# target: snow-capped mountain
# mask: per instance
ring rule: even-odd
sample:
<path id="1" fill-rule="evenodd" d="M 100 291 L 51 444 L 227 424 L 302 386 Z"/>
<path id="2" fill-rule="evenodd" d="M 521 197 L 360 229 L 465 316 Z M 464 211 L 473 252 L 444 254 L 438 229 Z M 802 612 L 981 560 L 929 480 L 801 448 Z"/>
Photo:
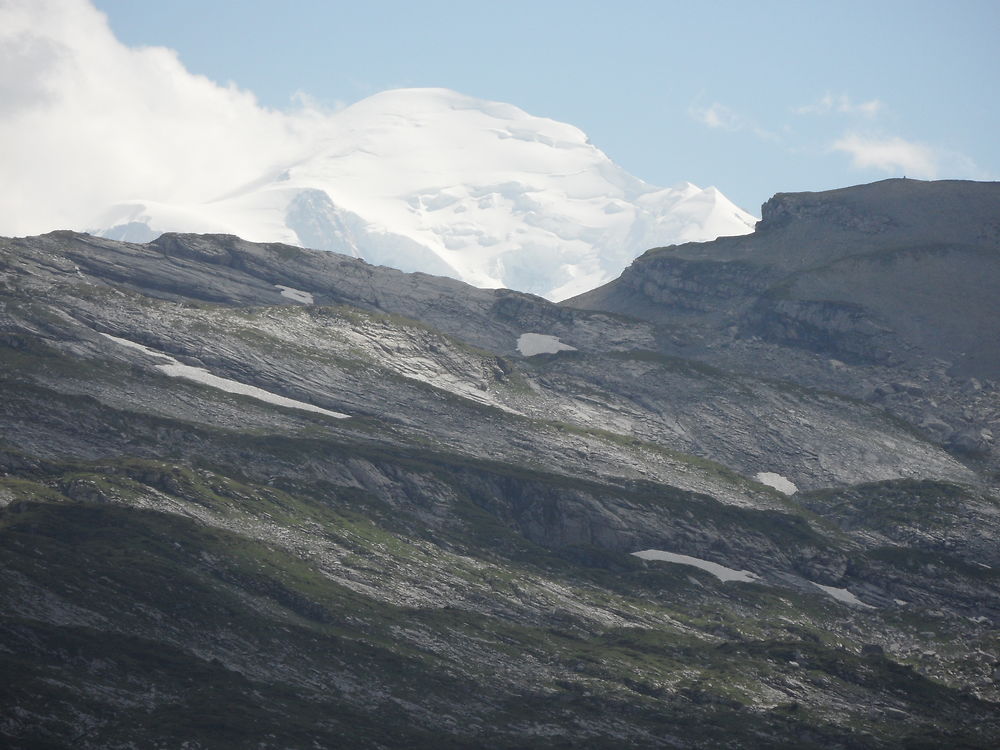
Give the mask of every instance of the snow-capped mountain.
<path id="1" fill-rule="evenodd" d="M 350 254 L 373 263 L 454 277 L 481 287 L 507 287 L 560 300 L 588 290 L 617 276 L 637 255 L 651 247 L 751 232 L 756 221 L 714 188 L 701 189 L 687 182 L 668 189 L 648 185 L 617 166 L 574 126 L 531 115 L 512 105 L 476 99 L 445 89 L 401 89 L 376 94 L 332 116 L 322 138 L 303 158 L 209 202 L 184 204 L 135 199 L 115 205 L 93 223 L 93 233 L 117 239 L 145 241 L 167 231 L 230 233 L 255 241 L 275 241 Z"/>

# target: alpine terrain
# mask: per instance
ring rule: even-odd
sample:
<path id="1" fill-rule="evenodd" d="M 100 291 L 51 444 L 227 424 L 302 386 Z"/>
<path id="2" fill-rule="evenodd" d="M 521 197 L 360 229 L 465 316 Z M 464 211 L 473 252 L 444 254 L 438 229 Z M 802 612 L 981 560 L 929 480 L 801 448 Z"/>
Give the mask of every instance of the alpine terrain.
<path id="1" fill-rule="evenodd" d="M 443 91 L 378 96 L 344 112 L 344 131 L 321 153 L 209 206 L 125 206 L 112 239 L 67 231 L 0 241 L 0 745 L 17 748 L 994 748 L 1000 744 L 1000 309 L 1000 183 L 891 181 L 821 193 L 779 194 L 767 202 L 753 234 L 650 249 L 617 279 L 558 304 L 508 288 L 535 257 L 554 298 L 608 272 L 598 247 L 638 248 L 666 227 L 679 240 L 704 238 L 705 203 L 738 215 L 715 193 L 655 190 L 625 176 L 571 128 Z M 416 162 L 423 117 L 475 124 L 452 131 L 453 160 Z M 464 281 L 372 265 L 350 254 L 394 263 L 415 248 Z M 260 230 L 258 243 L 229 234 L 131 234 L 167 229 L 176 216 L 204 219 L 203 229 Z M 388 195 L 369 150 L 402 174 L 403 197 Z M 562 214 L 538 211 L 560 194 Z"/>
<path id="2" fill-rule="evenodd" d="M 338 252 L 404 270 L 450 276 L 480 287 L 506 287 L 561 300 L 615 278 L 630 261 L 651 246 L 750 233 L 756 220 L 713 188 L 701 189 L 687 182 L 672 188 L 656 188 L 624 172 L 573 126 L 528 114 L 513 105 L 476 99 L 445 89 L 404 89 L 378 93 L 329 117 L 320 137 L 303 137 L 301 157 L 206 203 L 166 203 L 141 196 L 112 207 L 93 222 L 92 233 L 119 240 L 148 241 L 167 231 L 230 233 L 259 242 L 279 242 Z"/>

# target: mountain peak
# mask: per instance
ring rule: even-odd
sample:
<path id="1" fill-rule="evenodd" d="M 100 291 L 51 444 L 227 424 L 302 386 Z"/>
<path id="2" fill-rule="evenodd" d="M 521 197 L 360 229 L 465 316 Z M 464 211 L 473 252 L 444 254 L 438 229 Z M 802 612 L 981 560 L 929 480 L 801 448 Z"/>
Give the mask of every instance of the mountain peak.
<path id="1" fill-rule="evenodd" d="M 433 122 L 446 117 L 461 117 L 461 113 L 465 112 L 495 120 L 512 122 L 571 137 L 582 145 L 587 145 L 586 135 L 575 126 L 531 114 L 513 104 L 478 98 L 445 88 L 428 87 L 391 89 L 370 96 L 345 108 L 341 114 L 352 116 L 371 117 L 386 116 L 403 118 L 412 122 Z"/>
<path id="2" fill-rule="evenodd" d="M 254 241 L 277 241 L 344 253 L 405 270 L 448 275 L 481 287 L 506 287 L 561 300 L 615 278 L 638 254 L 653 246 L 750 232 L 755 219 L 729 202 L 717 189 L 702 190 L 689 182 L 672 189 L 651 186 L 616 165 L 575 126 L 530 114 L 511 104 L 478 99 L 442 87 L 387 90 L 352 105 L 330 117 L 317 144 L 297 163 L 278 166 L 259 178 L 207 203 L 169 203 L 133 199 L 113 207 L 94 223 L 94 233 L 121 239 L 147 240 L 165 231 L 233 233 Z"/>

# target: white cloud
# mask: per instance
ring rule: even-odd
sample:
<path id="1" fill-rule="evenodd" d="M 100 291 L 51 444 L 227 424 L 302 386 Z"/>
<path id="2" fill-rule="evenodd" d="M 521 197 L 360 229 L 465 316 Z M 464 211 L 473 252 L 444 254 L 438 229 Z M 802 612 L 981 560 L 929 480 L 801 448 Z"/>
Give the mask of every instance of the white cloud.
<path id="1" fill-rule="evenodd" d="M 743 129 L 746 125 L 745 119 L 724 105 L 716 102 L 707 107 L 692 105 L 689 109 L 690 116 L 699 122 L 711 128 L 723 129 L 733 131 Z"/>
<path id="2" fill-rule="evenodd" d="M 732 132 L 747 131 L 762 139 L 776 141 L 780 139 L 776 134 L 758 126 L 750 119 L 719 102 L 715 102 L 706 107 L 698 104 L 692 104 L 688 109 L 688 114 L 696 121 L 710 128 L 724 130 Z"/>
<path id="3" fill-rule="evenodd" d="M 130 199 L 199 201 L 211 199 L 301 156 L 326 116 L 303 99 L 297 112 L 283 113 L 261 108 L 252 94 L 232 86 L 224 87 L 185 69 L 173 51 L 161 47 L 129 48 L 115 39 L 104 16 L 85 0 L 0 0 L 0 181 L 6 189 L 0 207 L 0 234 L 32 234 L 58 228 L 79 228 L 113 202 Z"/>
<path id="4" fill-rule="evenodd" d="M 824 115 L 834 113 L 872 118 L 876 117 L 885 107 L 884 103 L 877 99 L 856 103 L 846 94 L 834 95 L 828 92 L 816 102 L 795 108 L 794 113 L 802 115 Z"/>
<path id="5" fill-rule="evenodd" d="M 746 118 L 732 110 L 724 104 L 714 102 L 706 107 L 694 104 L 688 108 L 688 114 L 696 121 L 711 128 L 723 130 L 742 130 L 748 127 L 749 123 Z"/>
<path id="6" fill-rule="evenodd" d="M 868 117 L 874 117 L 882 110 L 884 105 L 880 100 L 875 99 L 860 103 L 856 105 L 852 105 L 854 111 Z"/>
<path id="7" fill-rule="evenodd" d="M 850 154 L 853 166 L 860 168 L 872 168 L 889 173 L 895 173 L 931 179 L 935 178 L 939 173 L 939 155 L 929 146 L 898 137 L 866 136 L 858 134 L 847 134 L 833 143 L 832 149 Z"/>
<path id="8" fill-rule="evenodd" d="M 292 102 L 304 112 L 308 112 L 312 115 L 331 115 L 341 111 L 347 107 L 349 103 L 343 100 L 338 99 L 328 103 L 324 103 L 309 93 L 301 90 L 296 90 L 291 97 Z"/>

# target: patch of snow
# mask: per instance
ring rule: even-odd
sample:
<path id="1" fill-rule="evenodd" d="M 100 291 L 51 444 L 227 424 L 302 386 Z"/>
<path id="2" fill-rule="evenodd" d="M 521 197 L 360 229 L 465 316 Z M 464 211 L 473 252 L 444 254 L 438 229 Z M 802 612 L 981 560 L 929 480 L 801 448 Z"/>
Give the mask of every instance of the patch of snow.
<path id="1" fill-rule="evenodd" d="M 721 581 L 757 582 L 760 576 L 748 570 L 735 570 L 713 562 L 685 555 L 658 550 L 651 549 L 632 553 L 633 555 L 645 560 L 657 560 L 696 567 L 714 575 Z"/>
<path id="2" fill-rule="evenodd" d="M 298 302 L 305 304 L 314 304 L 314 298 L 311 293 L 283 285 L 277 284 L 274 286 L 279 289 L 282 296 L 286 297 Z"/>
<path id="3" fill-rule="evenodd" d="M 150 356 L 166 361 L 155 366 L 159 371 L 171 377 L 176 377 L 201 383 L 225 392 L 247 396 L 257 400 L 285 407 L 318 413 L 340 419 L 349 417 L 349 415 L 332 411 L 310 404 L 278 395 L 257 387 L 214 375 L 203 369 L 183 364 L 166 354 L 137 343 L 105 333 L 101 335 L 121 345 L 141 351 Z"/>
<path id="4" fill-rule="evenodd" d="M 847 589 L 828 586 L 809 581 L 815 586 L 831 597 L 841 602 L 862 608 L 873 609 L 874 607 L 863 602 Z"/>
<path id="5" fill-rule="evenodd" d="M 773 488 L 784 494 L 791 496 L 798 491 L 797 486 L 785 477 L 776 473 L 770 472 L 759 472 L 754 477 L 757 481 Z"/>
<path id="6" fill-rule="evenodd" d="M 533 333 L 524 333 L 518 337 L 517 347 L 518 351 L 524 356 L 532 356 L 540 354 L 552 354 L 562 351 L 576 351 L 575 347 L 562 343 L 559 338 L 555 336 Z"/>

